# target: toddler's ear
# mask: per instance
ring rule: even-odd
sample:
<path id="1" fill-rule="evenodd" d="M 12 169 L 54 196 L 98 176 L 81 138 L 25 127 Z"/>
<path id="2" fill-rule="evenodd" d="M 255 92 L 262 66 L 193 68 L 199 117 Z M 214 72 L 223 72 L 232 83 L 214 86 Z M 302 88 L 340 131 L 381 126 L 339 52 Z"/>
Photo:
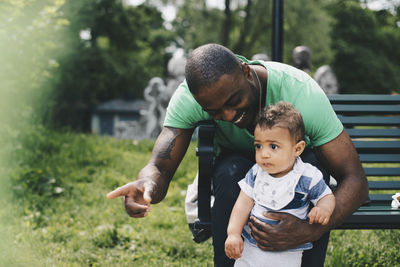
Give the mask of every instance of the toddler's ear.
<path id="1" fill-rule="evenodd" d="M 303 141 L 298 141 L 300 142 L 296 143 L 295 148 L 295 154 L 296 156 L 300 156 L 303 151 L 304 151 L 305 147 L 305 141 L 301 140 Z"/>

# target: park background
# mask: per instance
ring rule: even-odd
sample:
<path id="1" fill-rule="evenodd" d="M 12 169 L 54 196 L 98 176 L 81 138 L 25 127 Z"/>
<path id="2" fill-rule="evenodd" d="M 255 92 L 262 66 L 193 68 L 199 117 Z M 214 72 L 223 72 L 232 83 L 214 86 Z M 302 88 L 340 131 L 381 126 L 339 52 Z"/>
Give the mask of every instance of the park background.
<path id="1" fill-rule="evenodd" d="M 0 184 L 0 266 L 212 266 L 212 246 L 210 240 L 199 245 L 192 241 L 184 213 L 184 199 L 187 186 L 195 176 L 197 166 L 193 143 L 175 176 L 166 199 L 160 204 L 152 206 L 152 210 L 147 218 L 136 220 L 128 218 L 119 200 L 107 201 L 104 195 L 114 188 L 132 180 L 149 158 L 154 140 L 119 140 L 90 133 L 90 114 L 99 104 L 111 99 L 140 99 L 149 80 L 155 76 L 166 78 L 167 63 L 176 49 L 182 48 L 185 53 L 202 44 L 212 42 L 223 44 L 237 53 L 249 57 L 257 53 L 271 54 L 272 18 L 272 0 L 198 1 L 161 0 L 157 1 L 87 0 L 74 1 L 60 0 L 2 0 L 0 4 Z M 339 81 L 341 93 L 391 94 L 400 92 L 400 1 L 352 0 L 300 0 L 284 2 L 283 62 L 291 64 L 291 50 L 298 45 L 307 45 L 312 51 L 312 73 L 321 65 L 331 65 Z M 343 231 L 336 230 L 332 232 L 325 266 L 399 266 L 400 233 L 395 230 L 371 230 Z"/>

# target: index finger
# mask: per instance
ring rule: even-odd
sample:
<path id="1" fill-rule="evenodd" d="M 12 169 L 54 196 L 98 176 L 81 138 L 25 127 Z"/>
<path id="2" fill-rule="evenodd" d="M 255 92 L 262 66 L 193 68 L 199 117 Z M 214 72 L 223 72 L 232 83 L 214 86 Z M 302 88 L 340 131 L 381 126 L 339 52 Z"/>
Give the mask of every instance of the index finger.
<path id="1" fill-rule="evenodd" d="M 251 229 L 252 232 L 259 234 L 263 232 L 267 232 L 268 230 L 272 230 L 273 226 L 270 224 L 265 223 L 256 218 L 257 217 L 251 216 L 249 225 Z"/>
<path id="2" fill-rule="evenodd" d="M 129 190 L 128 189 L 129 184 L 126 184 L 126 185 L 119 187 L 111 192 L 108 193 L 107 196 L 108 199 L 113 199 L 120 196 L 124 196 L 128 194 Z"/>
<path id="3" fill-rule="evenodd" d="M 250 219 L 249 226 L 251 230 L 251 234 L 252 236 L 256 241 L 258 247 L 263 250 L 274 250 L 270 243 L 271 242 L 271 238 L 269 234 L 268 233 L 271 229 L 272 231 L 272 226 L 266 223 L 264 223 L 253 216 Z"/>
<path id="4" fill-rule="evenodd" d="M 282 212 L 265 211 L 263 212 L 263 216 L 267 218 L 268 219 L 277 221 L 281 221 L 285 218 L 286 214 Z"/>

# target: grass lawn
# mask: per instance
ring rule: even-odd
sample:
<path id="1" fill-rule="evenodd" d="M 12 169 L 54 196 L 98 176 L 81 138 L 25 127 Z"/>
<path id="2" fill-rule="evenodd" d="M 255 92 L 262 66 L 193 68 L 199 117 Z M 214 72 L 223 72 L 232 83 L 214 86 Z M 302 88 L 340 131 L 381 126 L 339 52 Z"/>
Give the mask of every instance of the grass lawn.
<path id="1" fill-rule="evenodd" d="M 175 175 L 166 198 L 161 204 L 153 205 L 148 217 L 141 219 L 131 219 L 125 212 L 120 199 L 107 200 L 105 196 L 111 190 L 132 180 L 150 156 L 153 141 L 116 140 L 112 138 L 70 133 L 56 133 L 41 129 L 36 129 L 23 142 L 15 145 L 16 151 L 11 164 L 1 169 L 1 174 L 10 178 L 1 188 L 3 197 L 0 201 L 0 237 L 3 241 L 0 245 L 0 266 L 212 266 L 212 246 L 210 240 L 202 244 L 197 244 L 192 241 L 184 213 L 184 199 L 187 186 L 195 176 L 197 165 L 197 159 L 194 153 L 195 143 L 191 145 L 183 162 Z M 399 246 L 400 242 L 400 231 L 364 231 L 336 230 L 332 232 L 325 266 L 400 266 Z"/>

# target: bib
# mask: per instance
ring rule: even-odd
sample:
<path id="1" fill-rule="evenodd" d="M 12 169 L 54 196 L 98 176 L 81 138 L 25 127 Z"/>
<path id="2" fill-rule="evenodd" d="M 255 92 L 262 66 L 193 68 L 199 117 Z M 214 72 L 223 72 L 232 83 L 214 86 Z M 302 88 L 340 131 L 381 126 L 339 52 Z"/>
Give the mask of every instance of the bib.
<path id="1" fill-rule="evenodd" d="M 293 200 L 295 193 L 295 189 L 298 182 L 303 172 L 305 167 L 303 163 L 300 158 L 297 158 L 294 165 L 292 170 L 287 174 L 285 176 L 278 178 L 273 177 L 266 172 L 260 167 L 257 172 L 254 187 L 254 200 L 259 204 L 270 209 L 275 210 L 279 210 L 283 208 L 289 204 Z"/>

